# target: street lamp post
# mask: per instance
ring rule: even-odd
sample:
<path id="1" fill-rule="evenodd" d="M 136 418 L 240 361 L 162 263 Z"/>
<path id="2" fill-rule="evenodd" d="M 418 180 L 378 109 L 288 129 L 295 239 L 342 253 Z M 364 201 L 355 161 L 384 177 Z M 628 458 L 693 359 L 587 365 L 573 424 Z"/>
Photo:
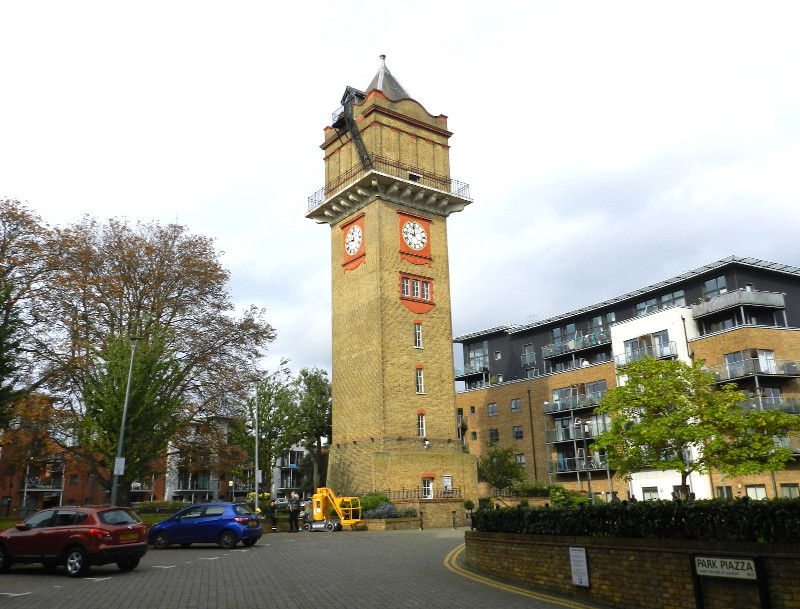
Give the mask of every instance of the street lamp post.
<path id="1" fill-rule="evenodd" d="M 591 474 L 590 460 L 588 458 L 587 436 L 588 436 L 590 429 L 590 421 L 583 421 L 579 418 L 576 418 L 574 422 L 575 427 L 579 429 L 582 437 L 584 454 L 584 463 L 586 464 L 587 478 L 587 486 L 590 502 L 594 506 L 595 502 L 591 484 L 592 479 Z"/>
<path id="2" fill-rule="evenodd" d="M 121 423 L 119 438 L 112 481 L 112 485 L 110 499 L 110 505 L 115 505 L 117 500 L 117 489 L 120 476 L 124 474 L 125 461 L 122 456 L 124 436 L 126 424 L 128 406 L 136 346 L 136 339 L 131 339 L 131 355 Z"/>

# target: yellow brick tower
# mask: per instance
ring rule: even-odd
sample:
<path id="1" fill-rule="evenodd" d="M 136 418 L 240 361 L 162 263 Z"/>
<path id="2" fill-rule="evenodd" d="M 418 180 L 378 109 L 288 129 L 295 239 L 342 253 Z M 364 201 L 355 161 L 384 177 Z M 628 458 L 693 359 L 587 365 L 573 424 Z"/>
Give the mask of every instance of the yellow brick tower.
<path id="1" fill-rule="evenodd" d="M 310 198 L 307 217 L 331 227 L 333 430 L 327 484 L 339 494 L 361 495 L 373 491 L 389 491 L 396 498 L 431 500 L 476 499 L 476 459 L 463 452 L 457 430 L 452 349 L 452 331 L 446 218 L 470 203 L 468 186 L 450 179 L 447 117 L 431 115 L 407 93 L 386 67 L 384 55 L 378 72 L 364 92 L 348 86 L 321 147 L 325 152 L 326 187 Z"/>

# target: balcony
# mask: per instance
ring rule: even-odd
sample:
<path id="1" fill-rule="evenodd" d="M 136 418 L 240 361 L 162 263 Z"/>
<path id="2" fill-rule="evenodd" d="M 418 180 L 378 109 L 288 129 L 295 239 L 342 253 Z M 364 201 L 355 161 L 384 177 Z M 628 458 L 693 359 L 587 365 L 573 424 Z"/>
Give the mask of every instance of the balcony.
<path id="1" fill-rule="evenodd" d="M 747 411 L 760 410 L 778 410 L 792 414 L 800 414 L 800 398 L 788 398 L 780 397 L 776 398 L 764 397 L 759 398 L 750 398 L 741 403 L 742 407 Z"/>
<path id="2" fill-rule="evenodd" d="M 476 363 L 466 364 L 461 368 L 455 368 L 455 380 L 460 381 L 478 378 L 484 378 L 488 379 L 491 373 L 487 365 L 481 361 Z"/>
<path id="3" fill-rule="evenodd" d="M 603 457 L 599 456 L 595 456 L 591 458 L 578 458 L 572 457 L 548 461 L 548 472 L 552 474 L 557 474 L 584 471 L 593 470 L 604 470 L 608 469 L 608 461 Z"/>
<path id="4" fill-rule="evenodd" d="M 575 338 L 566 341 L 553 343 L 542 348 L 542 358 L 550 358 L 610 343 L 611 339 L 610 332 L 603 332 L 592 333 L 585 335 L 578 333 Z"/>
<path id="5" fill-rule="evenodd" d="M 33 492 L 42 491 L 46 492 L 59 491 L 63 491 L 63 478 L 59 476 L 57 477 L 30 477 L 26 480 L 26 484 L 19 491 L 27 490 L 27 492 Z"/>
<path id="6" fill-rule="evenodd" d="M 639 361 L 645 357 L 649 357 L 657 359 L 668 359 L 677 357 L 677 347 L 674 341 L 643 347 L 625 354 L 615 356 L 615 364 L 618 368 L 634 361 Z"/>
<path id="7" fill-rule="evenodd" d="M 796 360 L 750 358 L 743 361 L 705 368 L 715 375 L 715 379 L 717 383 L 755 376 L 767 376 L 775 378 L 800 378 L 800 361 Z"/>
<path id="8" fill-rule="evenodd" d="M 552 401 L 543 402 L 544 414 L 550 414 L 584 408 L 597 406 L 600 402 L 606 391 L 605 390 L 584 394 L 579 394 L 564 398 Z"/>
<path id="9" fill-rule="evenodd" d="M 584 434 L 583 426 L 577 427 L 572 427 L 558 428 L 545 431 L 545 437 L 546 443 L 552 443 L 578 441 L 582 441 L 585 435 L 586 439 L 590 440 L 596 437 L 602 432 L 607 430 L 606 424 L 601 424 L 603 428 L 599 430 L 597 421 L 593 421 L 590 425 L 588 434 Z"/>
<path id="10" fill-rule="evenodd" d="M 412 201 L 415 207 L 429 211 L 437 211 L 446 215 L 459 211 L 471 203 L 468 184 L 443 176 L 424 171 L 418 167 L 408 165 L 392 159 L 371 155 L 367 168 L 360 162 L 338 176 L 308 198 L 308 210 L 305 216 L 321 223 L 330 223 L 340 216 L 348 214 L 371 196 L 395 197 L 404 201 Z"/>
<path id="11" fill-rule="evenodd" d="M 536 362 L 536 358 L 534 353 L 529 352 L 521 354 L 521 363 L 522 367 L 529 367 L 533 366 Z"/>
<path id="12" fill-rule="evenodd" d="M 709 300 L 690 305 L 694 318 L 701 318 L 722 311 L 742 306 L 753 306 L 766 308 L 781 309 L 785 308 L 785 295 L 781 293 L 741 289 L 716 296 Z"/>

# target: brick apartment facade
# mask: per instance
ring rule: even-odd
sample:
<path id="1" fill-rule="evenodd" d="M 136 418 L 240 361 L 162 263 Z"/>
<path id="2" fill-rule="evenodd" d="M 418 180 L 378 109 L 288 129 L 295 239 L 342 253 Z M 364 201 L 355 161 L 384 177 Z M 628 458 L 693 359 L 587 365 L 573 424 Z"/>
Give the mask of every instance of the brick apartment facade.
<path id="1" fill-rule="evenodd" d="M 787 265 L 733 256 L 666 280 L 582 309 L 526 325 L 497 327 L 454 338 L 463 348 L 465 366 L 455 372 L 461 387 L 456 397 L 460 434 L 472 454 L 485 454 L 487 440 L 515 450 L 517 460 L 525 464 L 528 479 L 558 483 L 586 493 L 591 482 L 592 492 L 604 499 L 636 497 L 669 499 L 681 481 L 677 472 L 641 471 L 629 483 L 615 476 L 601 453 L 590 451 L 591 439 L 605 429 L 609 421 L 593 412 L 605 392 L 617 385 L 617 367 L 643 356 L 705 362 L 705 366 L 714 372 L 719 383 L 735 382 L 747 397 L 747 408 L 777 408 L 800 415 L 800 269 Z M 689 487 L 697 498 L 749 496 L 756 498 L 799 496 L 800 465 L 793 461 L 782 471 L 745 477 L 727 478 L 718 473 L 690 476 Z M 800 454 L 798 438 L 776 439 L 787 444 Z"/>

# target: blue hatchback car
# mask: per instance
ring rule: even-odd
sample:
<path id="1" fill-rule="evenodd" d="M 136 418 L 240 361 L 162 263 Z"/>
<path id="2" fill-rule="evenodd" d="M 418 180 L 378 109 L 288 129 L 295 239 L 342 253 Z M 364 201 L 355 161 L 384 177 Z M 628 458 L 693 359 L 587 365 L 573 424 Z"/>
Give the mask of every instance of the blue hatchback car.
<path id="1" fill-rule="evenodd" d="M 240 540 L 247 547 L 253 546 L 262 535 L 262 525 L 246 505 L 220 502 L 192 505 L 184 509 L 152 526 L 148 533 L 148 542 L 158 549 L 164 549 L 174 544 L 179 544 L 183 547 L 188 547 L 193 543 L 216 543 L 227 549 L 235 547 Z"/>

